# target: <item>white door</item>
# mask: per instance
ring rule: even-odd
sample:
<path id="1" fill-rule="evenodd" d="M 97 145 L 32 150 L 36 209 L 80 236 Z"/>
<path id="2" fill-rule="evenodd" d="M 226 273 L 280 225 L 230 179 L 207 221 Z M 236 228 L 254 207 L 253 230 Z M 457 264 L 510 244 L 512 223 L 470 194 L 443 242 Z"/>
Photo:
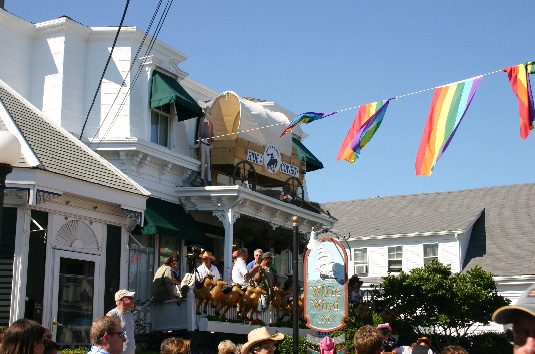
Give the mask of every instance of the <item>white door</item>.
<path id="1" fill-rule="evenodd" d="M 54 256 L 54 271 L 52 313 L 53 322 L 52 329 L 55 340 L 59 345 L 77 346 L 84 345 L 89 345 L 89 331 L 95 316 L 95 310 L 97 306 L 97 296 L 94 286 L 99 284 L 99 256 L 55 249 Z"/>

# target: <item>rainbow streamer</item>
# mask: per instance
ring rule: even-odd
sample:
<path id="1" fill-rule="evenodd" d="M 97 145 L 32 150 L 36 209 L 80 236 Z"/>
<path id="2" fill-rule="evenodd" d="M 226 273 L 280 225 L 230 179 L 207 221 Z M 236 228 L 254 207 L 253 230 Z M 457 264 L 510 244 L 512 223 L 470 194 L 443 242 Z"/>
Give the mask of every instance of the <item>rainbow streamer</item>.
<path id="1" fill-rule="evenodd" d="M 326 114 L 321 113 L 309 112 L 303 113 L 297 116 L 286 128 L 280 136 L 282 137 L 284 135 L 290 131 L 291 129 L 299 124 L 303 123 L 307 124 L 334 114 L 338 113 L 338 111 L 337 111 Z"/>
<path id="2" fill-rule="evenodd" d="M 369 142 L 381 124 L 390 100 L 394 98 L 390 98 L 385 101 L 379 101 L 361 106 L 339 150 L 336 160 L 345 160 L 351 163 L 355 163 L 360 156 L 360 152 Z"/>
<path id="3" fill-rule="evenodd" d="M 434 94 L 427 120 L 422 137 L 416 159 L 416 175 L 431 175 L 436 163 L 441 157 L 449 145 L 468 108 L 482 78 L 481 76 L 475 78 L 469 79 L 456 83 L 436 88 Z"/>
<path id="4" fill-rule="evenodd" d="M 503 71 L 507 72 L 512 89 L 518 99 L 520 118 L 520 135 L 522 139 L 526 139 L 534 127 L 534 122 L 535 112 L 534 105 L 530 83 L 529 76 L 528 74 L 533 72 L 534 70 L 532 63 L 527 63 L 503 69 Z"/>

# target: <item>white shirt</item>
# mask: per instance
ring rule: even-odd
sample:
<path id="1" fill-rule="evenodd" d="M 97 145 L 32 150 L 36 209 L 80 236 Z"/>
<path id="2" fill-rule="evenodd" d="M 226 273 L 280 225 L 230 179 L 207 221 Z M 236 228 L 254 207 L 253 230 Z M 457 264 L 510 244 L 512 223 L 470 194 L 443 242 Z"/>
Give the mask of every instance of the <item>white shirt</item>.
<path id="1" fill-rule="evenodd" d="M 244 275 L 248 272 L 247 270 L 245 261 L 241 258 L 237 258 L 232 270 L 232 279 L 235 284 L 239 284 L 243 286 L 245 286 L 249 284 L 249 280 L 244 278 Z"/>
<path id="2" fill-rule="evenodd" d="M 208 269 L 206 265 L 204 263 L 197 267 L 198 274 L 197 275 L 197 280 L 202 280 L 208 276 L 208 275 L 212 275 L 214 281 L 218 281 L 221 277 L 217 267 L 212 264 L 211 265 L 210 269 Z"/>

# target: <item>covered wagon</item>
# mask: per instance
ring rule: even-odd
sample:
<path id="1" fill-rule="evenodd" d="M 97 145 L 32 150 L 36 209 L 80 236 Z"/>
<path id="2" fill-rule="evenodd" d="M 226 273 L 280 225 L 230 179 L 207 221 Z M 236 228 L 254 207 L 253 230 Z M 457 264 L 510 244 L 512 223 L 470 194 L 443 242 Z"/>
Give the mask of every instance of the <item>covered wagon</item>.
<path id="1" fill-rule="evenodd" d="M 227 91 L 218 96 L 211 104 L 210 119 L 213 125 L 214 142 L 211 155 L 212 171 L 232 177 L 235 184 L 244 186 L 254 190 L 258 189 L 282 188 L 282 199 L 295 204 L 300 204 L 304 198 L 303 184 L 304 174 L 307 170 L 306 159 L 300 159 L 295 139 L 292 142 L 292 134 L 287 134 L 280 138 L 281 133 L 290 121 L 287 116 L 282 113 L 270 110 L 257 102 L 239 97 L 235 92 Z"/>

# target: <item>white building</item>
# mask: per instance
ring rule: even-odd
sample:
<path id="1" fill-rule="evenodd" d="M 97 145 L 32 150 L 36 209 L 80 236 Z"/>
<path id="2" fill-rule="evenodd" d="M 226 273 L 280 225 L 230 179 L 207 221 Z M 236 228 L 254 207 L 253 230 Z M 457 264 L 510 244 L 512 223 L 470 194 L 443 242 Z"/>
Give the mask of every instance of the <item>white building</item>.
<path id="1" fill-rule="evenodd" d="M 157 39 L 147 52 L 150 37 L 136 27 L 123 27 L 94 103 L 93 99 L 116 33 L 117 27 L 88 27 L 66 17 L 34 24 L 0 8 L 0 79 L 39 110 L 51 121 L 71 133 L 126 175 L 128 182 L 140 188 L 144 200 L 151 193 L 146 205 L 136 205 L 130 209 L 138 216 L 145 210 L 145 218 L 138 217 L 139 227 L 128 236 L 122 224 L 120 287 L 136 290 L 138 299 L 146 299 L 151 296 L 152 275 L 165 255 L 178 251 L 182 256 L 181 272 L 186 271 L 188 247 L 198 243 L 213 251 L 218 260 L 225 260 L 225 270 L 229 267 L 233 245 L 243 245 L 234 235 L 234 227 L 253 223 L 287 235 L 292 226 L 291 216 L 300 217 L 300 231 L 309 232 L 312 227 L 332 227 L 335 220 L 313 208 L 296 206 L 273 197 L 281 187 L 260 188 L 256 191 L 234 184 L 231 176 L 217 175 L 212 186 L 201 186 L 197 181 L 201 163 L 198 158 L 197 128 L 201 107 L 217 97 L 218 93 L 190 79 L 178 66 L 188 57 Z M 269 110 L 290 120 L 296 115 L 270 101 L 248 99 L 247 103 L 265 112 Z M 157 87 L 153 87 L 156 76 L 169 84 L 164 88 L 174 93 L 164 105 L 151 108 Z M 281 275 L 291 270 L 289 258 L 286 252 L 275 259 Z M 43 309 L 42 324 L 50 328 L 55 320 L 54 311 Z M 92 320 L 112 306 L 99 301 L 91 314 Z M 301 141 L 307 136 L 297 127 L 292 136 Z M 10 309 L 11 321 L 25 312 L 23 304 L 19 312 Z M 59 343 L 75 343 L 73 337 L 56 337 Z M 111 288 L 111 284 L 102 283 L 97 291 L 101 293 Z M 56 238 L 57 229 L 47 232 L 49 238 Z M 173 318 L 183 317 L 175 305 Z M 79 321 L 74 320 L 64 326 L 77 326 Z M 178 323 L 173 328 L 186 328 L 186 324 Z M 123 262 L 128 255 L 128 267 Z M 46 262 L 52 262 L 47 253 Z M 305 182 L 303 195 L 307 195 Z"/>
<path id="2" fill-rule="evenodd" d="M 533 237 L 533 218 L 535 214 L 535 184 L 519 184 L 448 192 L 407 195 L 325 203 L 324 207 L 338 220 L 333 232 L 344 240 L 351 262 L 348 276 L 357 275 L 365 282 L 364 287 L 379 282 L 381 277 L 401 271 L 407 272 L 416 267 L 421 267 L 431 259 L 435 259 L 444 264 L 449 264 L 453 272 L 463 272 L 477 265 L 494 274 L 499 293 L 514 302 L 525 289 L 535 282 L 535 265 L 528 247 Z"/>

